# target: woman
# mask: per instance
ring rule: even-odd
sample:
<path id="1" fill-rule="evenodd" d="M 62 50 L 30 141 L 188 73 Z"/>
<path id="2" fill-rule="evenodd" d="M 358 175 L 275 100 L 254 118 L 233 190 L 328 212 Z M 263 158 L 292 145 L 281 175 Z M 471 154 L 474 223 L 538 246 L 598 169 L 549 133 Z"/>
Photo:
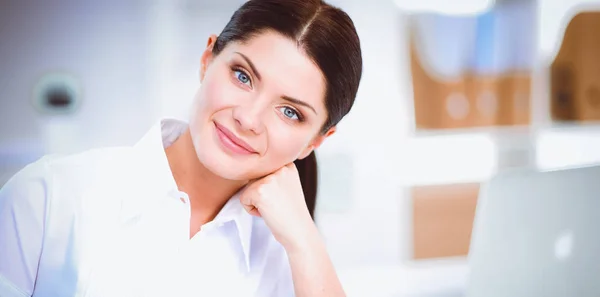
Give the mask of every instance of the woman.
<path id="1" fill-rule="evenodd" d="M 255 0 L 247 2 L 237 10 L 219 36 L 211 36 L 201 59 L 200 81 L 189 123 L 164 118 L 133 147 L 97 149 L 66 157 L 47 156 L 21 170 L 0 190 L 0 296 L 340 296 L 344 294 L 322 240 L 311 218 L 316 192 L 316 163 L 313 151 L 335 132 L 336 124 L 351 110 L 361 77 L 362 64 L 359 40 L 351 19 L 342 11 L 318 0 Z"/>

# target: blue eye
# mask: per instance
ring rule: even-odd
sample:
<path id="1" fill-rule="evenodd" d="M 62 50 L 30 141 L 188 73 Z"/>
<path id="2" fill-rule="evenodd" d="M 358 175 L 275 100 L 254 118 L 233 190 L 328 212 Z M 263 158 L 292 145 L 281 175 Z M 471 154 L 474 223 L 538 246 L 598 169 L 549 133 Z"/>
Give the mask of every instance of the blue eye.
<path id="1" fill-rule="evenodd" d="M 244 72 L 240 70 L 234 70 L 235 76 L 238 81 L 244 84 L 251 86 L 251 81 L 249 76 Z"/>
<path id="2" fill-rule="evenodd" d="M 285 116 L 293 120 L 301 120 L 300 116 L 299 116 L 298 112 L 293 109 L 289 107 L 281 107 L 280 109 L 284 116 Z"/>

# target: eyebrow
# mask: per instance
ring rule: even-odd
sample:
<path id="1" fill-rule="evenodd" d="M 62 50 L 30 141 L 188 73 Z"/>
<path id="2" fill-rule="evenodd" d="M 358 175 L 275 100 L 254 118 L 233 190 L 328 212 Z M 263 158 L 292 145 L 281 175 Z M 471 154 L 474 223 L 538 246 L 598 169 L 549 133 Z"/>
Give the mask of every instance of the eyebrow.
<path id="1" fill-rule="evenodd" d="M 255 66 L 251 60 L 246 56 L 243 54 L 239 52 L 234 52 L 239 55 L 244 59 L 251 69 L 251 70 L 255 75 L 259 81 L 261 80 L 261 76 L 259 72 L 257 70 Z"/>
<path id="2" fill-rule="evenodd" d="M 289 102 L 299 105 L 303 106 L 310 109 L 316 114 L 317 114 L 316 110 L 312 106 L 305 102 L 285 95 L 281 97 L 281 98 Z M 261 80 L 261 78 L 260 74 L 251 60 L 245 55 L 237 51 L 233 53 L 235 53 L 241 56 L 249 66 L 259 81 Z"/>
<path id="3" fill-rule="evenodd" d="M 316 110 L 310 105 L 309 104 L 297 99 L 287 96 L 283 95 L 281 98 L 292 103 L 303 106 L 310 109 L 316 114 L 317 114 Z"/>

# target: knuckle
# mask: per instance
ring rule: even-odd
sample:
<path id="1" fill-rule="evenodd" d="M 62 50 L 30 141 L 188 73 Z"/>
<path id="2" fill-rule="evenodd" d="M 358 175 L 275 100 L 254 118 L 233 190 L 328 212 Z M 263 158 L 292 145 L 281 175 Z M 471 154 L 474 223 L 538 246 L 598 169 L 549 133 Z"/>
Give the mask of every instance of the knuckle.
<path id="1" fill-rule="evenodd" d="M 264 196 L 267 192 L 267 186 L 263 184 L 264 185 L 260 185 L 257 189 L 258 196 L 260 197 Z"/>

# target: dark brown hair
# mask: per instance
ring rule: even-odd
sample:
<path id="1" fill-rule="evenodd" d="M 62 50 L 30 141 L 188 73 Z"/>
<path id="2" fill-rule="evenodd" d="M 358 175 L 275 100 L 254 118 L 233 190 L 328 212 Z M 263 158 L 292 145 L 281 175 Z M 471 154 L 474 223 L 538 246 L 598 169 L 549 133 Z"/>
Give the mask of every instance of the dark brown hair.
<path id="1" fill-rule="evenodd" d="M 325 104 L 328 114 L 326 121 L 321 129 L 321 133 L 325 133 L 334 126 L 350 111 L 355 99 L 362 73 L 362 62 L 360 42 L 353 23 L 349 16 L 343 11 L 320 0 L 250 0 L 241 6 L 233 15 L 228 23 L 218 37 L 213 48 L 213 55 L 217 55 L 231 42 L 244 42 L 257 35 L 269 30 L 276 32 L 294 41 L 320 69 L 326 80 Z M 306 202 L 310 213 L 313 218 L 316 205 L 317 186 L 318 182 L 316 158 L 314 152 L 302 160 L 296 160 L 295 164 L 298 170 Z"/>

